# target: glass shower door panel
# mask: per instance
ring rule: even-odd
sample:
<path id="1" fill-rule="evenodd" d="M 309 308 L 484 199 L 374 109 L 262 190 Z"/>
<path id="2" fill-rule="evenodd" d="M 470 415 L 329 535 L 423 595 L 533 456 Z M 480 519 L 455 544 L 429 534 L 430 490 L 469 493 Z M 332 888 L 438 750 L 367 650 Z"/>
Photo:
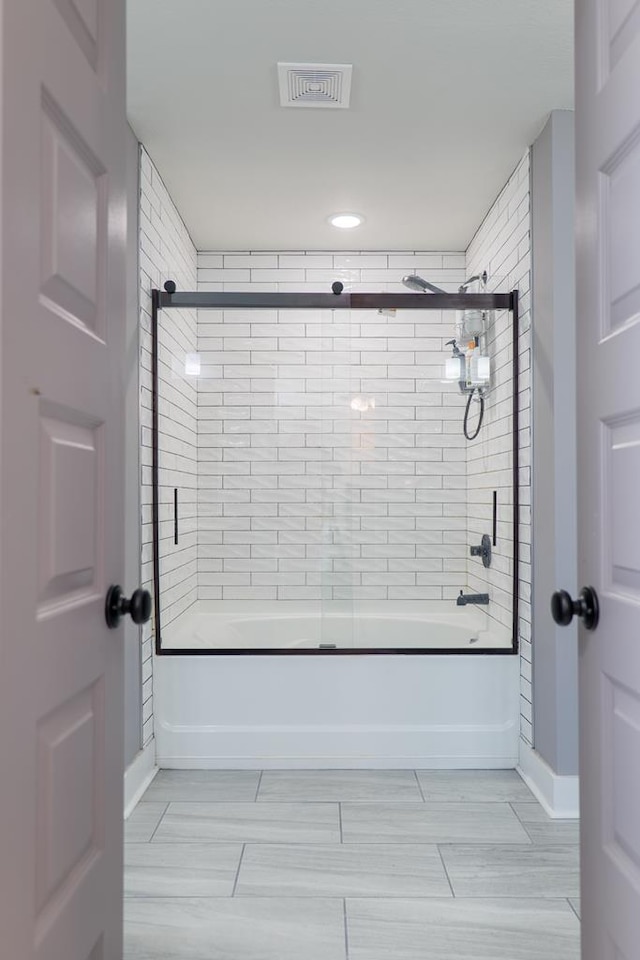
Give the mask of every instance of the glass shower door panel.
<path id="1" fill-rule="evenodd" d="M 174 313 L 160 311 L 158 322 L 158 477 L 160 608 L 163 637 L 172 637 L 182 618 L 198 599 L 198 379 L 200 371 L 197 349 L 197 317 L 195 311 L 181 310 Z M 152 528 L 144 526 L 144 534 Z"/>
<path id="2" fill-rule="evenodd" d="M 318 331 L 321 335 L 317 357 L 319 372 L 321 430 L 319 438 L 321 455 L 319 466 L 321 482 L 320 493 L 322 505 L 322 567 L 320 579 L 321 609 L 321 643 L 326 649 L 352 647 L 354 631 L 354 586 L 358 578 L 357 568 L 354 564 L 354 532 L 358 522 L 353 506 L 353 459 L 350 403 L 354 393 L 354 360 L 352 348 L 352 334 L 353 316 L 350 311 L 322 311 Z"/>

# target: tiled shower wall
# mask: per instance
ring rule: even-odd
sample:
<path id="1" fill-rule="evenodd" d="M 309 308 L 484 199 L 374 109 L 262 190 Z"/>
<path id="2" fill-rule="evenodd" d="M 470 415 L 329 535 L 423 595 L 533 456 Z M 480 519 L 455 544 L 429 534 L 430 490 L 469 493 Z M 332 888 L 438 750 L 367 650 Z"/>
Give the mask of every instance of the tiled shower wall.
<path id="1" fill-rule="evenodd" d="M 160 430 L 160 521 L 163 625 L 169 623 L 197 600 L 197 392 L 193 382 L 184 376 L 186 353 L 195 353 L 197 345 L 197 317 L 194 311 L 173 311 L 160 314 L 159 330 Z M 151 288 L 161 288 L 167 278 L 175 279 L 181 289 L 195 289 L 197 282 L 197 255 L 186 228 L 159 174 L 146 152 L 142 148 L 140 180 L 140 294 L 141 362 L 142 578 L 145 588 L 153 592 L 151 445 Z M 155 639 L 153 621 L 143 628 L 143 746 L 153 738 L 152 650 Z M 181 492 L 181 537 L 178 548 L 173 543 L 173 493 L 177 486 Z"/>
<path id="2" fill-rule="evenodd" d="M 442 382 L 446 340 L 454 335 L 454 315 L 410 310 L 390 317 L 371 311 L 235 311 L 199 313 L 197 342 L 203 368 L 198 384 L 199 499 L 199 598 L 204 599 L 294 600 L 451 599 L 466 585 L 466 444 L 461 430 L 463 401 L 456 387 Z M 342 280 L 347 291 L 406 291 L 400 280 L 405 273 L 418 272 L 453 292 L 465 277 L 465 254 L 201 253 L 198 259 L 200 291 L 234 290 L 330 292 L 332 280 Z"/>
<path id="3" fill-rule="evenodd" d="M 520 541 L 519 574 L 519 636 L 521 648 L 521 728 L 523 740 L 532 745 L 531 632 L 531 441 L 530 420 L 531 398 L 530 374 L 531 356 L 531 249 L 530 164 L 527 152 L 487 215 L 467 251 L 468 275 L 488 270 L 490 291 L 508 292 L 518 288 L 520 310 L 518 348 L 519 363 Z M 490 352 L 496 364 L 493 386 L 487 402 L 484 424 L 477 440 L 469 444 L 467 452 L 469 543 L 479 542 L 482 534 L 491 532 L 493 489 L 498 491 L 498 542 L 491 568 L 486 571 L 479 560 L 469 559 L 469 587 L 491 594 L 490 614 L 503 623 L 511 625 L 511 598 L 513 567 L 512 538 L 512 450 L 513 446 L 511 316 L 504 313 L 497 315 L 490 334 Z"/>

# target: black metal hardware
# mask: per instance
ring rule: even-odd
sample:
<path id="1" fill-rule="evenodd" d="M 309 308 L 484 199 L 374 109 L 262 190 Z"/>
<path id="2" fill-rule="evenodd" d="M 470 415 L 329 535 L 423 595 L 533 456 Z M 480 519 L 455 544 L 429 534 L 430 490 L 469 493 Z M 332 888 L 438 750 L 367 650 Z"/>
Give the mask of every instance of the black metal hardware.
<path id="1" fill-rule="evenodd" d="M 493 491 L 493 530 L 492 543 L 494 547 L 497 546 L 497 491 Z"/>
<path id="2" fill-rule="evenodd" d="M 459 310 L 512 310 L 512 295 L 496 293 L 491 294 L 447 293 L 426 295 L 422 293 L 315 293 L 289 293 L 267 292 L 263 293 L 205 292 L 177 292 L 172 294 L 158 290 L 158 305 L 160 309 L 231 309 L 235 308 L 256 309 L 268 308 L 284 310 L 289 309 L 348 309 L 353 310 L 408 309 L 426 311 Z"/>
<path id="3" fill-rule="evenodd" d="M 554 621 L 561 626 L 568 626 L 576 615 L 581 618 L 585 629 L 592 631 L 597 627 L 599 620 L 599 603 L 596 591 L 591 587 L 584 587 L 581 591 L 578 599 L 574 601 L 568 591 L 562 590 L 553 593 L 551 601 L 551 611 Z"/>
<path id="4" fill-rule="evenodd" d="M 179 540 L 179 530 L 178 507 L 178 488 L 174 488 L 174 544 L 178 546 Z"/>
<path id="5" fill-rule="evenodd" d="M 517 348 L 519 332 L 519 296 L 517 290 L 507 293 L 445 293 L 425 295 L 421 293 L 254 293 L 178 292 L 174 281 L 166 281 L 164 291 L 152 289 L 152 488 L 154 598 L 155 610 L 154 619 L 155 647 L 157 655 L 176 656 L 254 656 L 256 651 L 232 649 L 185 649 L 175 650 L 163 648 L 161 630 L 159 451 L 159 370 L 158 343 L 159 313 L 164 309 L 280 309 L 418 310 L 422 312 L 449 310 L 506 310 L 511 313 L 513 390 L 513 502 L 512 506 L 514 563 L 512 577 L 512 607 L 513 643 L 507 653 L 516 654 L 519 648 L 519 520 L 520 510 L 519 477 L 519 352 Z M 433 655 L 449 654 L 458 655 L 472 652 L 465 649 L 364 648 L 356 650 L 346 647 L 321 651 L 330 655 L 418 654 Z M 260 651 L 261 655 L 313 655 L 318 653 L 318 648 L 284 650 L 279 648 Z M 503 655 L 506 651 L 496 648 L 478 648 L 475 652 L 481 655 Z M 496 499 L 494 494 L 494 547 L 496 543 Z M 489 602 L 488 595 L 481 595 L 483 604 Z"/>
<path id="6" fill-rule="evenodd" d="M 153 583 L 155 614 L 155 630 L 156 652 L 160 652 L 161 642 L 161 593 L 160 570 L 160 536 L 159 453 L 159 326 L 160 298 L 164 295 L 155 288 L 152 292 L 152 316 L 151 320 L 152 338 L 152 475 L 152 483 L 153 495 L 152 499 L 153 555 Z M 166 295 L 170 302 L 172 297 Z"/>
<path id="7" fill-rule="evenodd" d="M 510 295 L 510 306 L 512 322 L 512 377 L 513 381 L 512 414 L 513 459 L 512 470 L 513 504 L 513 555 L 514 559 L 512 577 L 512 634 L 514 641 L 514 653 L 519 651 L 519 612 L 520 608 L 519 589 L 520 532 L 520 444 L 519 423 L 520 401 L 519 397 L 520 385 L 520 368 L 519 341 L 520 331 L 519 308 L 519 292 L 515 289 Z"/>
<path id="8" fill-rule="evenodd" d="M 468 604 L 488 605 L 490 601 L 489 594 L 464 594 L 462 589 L 456 601 L 456 605 L 460 606 L 464 606 Z"/>
<path id="9" fill-rule="evenodd" d="M 123 596 L 122 588 L 118 585 L 112 585 L 108 592 L 105 607 L 105 619 L 110 630 L 117 628 L 122 617 L 129 614 L 135 624 L 142 624 L 148 622 L 151 616 L 152 606 L 151 597 L 148 591 L 141 589 L 137 589 L 129 600 Z"/>
<path id="10" fill-rule="evenodd" d="M 343 283 L 339 281 L 335 281 L 332 285 L 332 291 L 334 295 L 338 296 L 342 294 L 344 289 Z"/>
<path id="11" fill-rule="evenodd" d="M 470 555 L 473 557 L 481 557 L 484 567 L 489 568 L 491 564 L 492 556 L 492 545 L 490 536 L 486 534 L 482 537 L 481 545 L 470 547 Z"/>

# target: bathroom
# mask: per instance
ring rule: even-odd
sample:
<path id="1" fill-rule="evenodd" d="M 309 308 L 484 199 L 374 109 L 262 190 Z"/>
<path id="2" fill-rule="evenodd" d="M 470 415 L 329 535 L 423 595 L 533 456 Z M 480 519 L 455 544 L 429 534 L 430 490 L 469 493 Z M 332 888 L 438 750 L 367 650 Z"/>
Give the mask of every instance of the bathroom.
<path id="1" fill-rule="evenodd" d="M 578 960 L 636 960 L 640 941 L 640 510 L 640 378 L 633 375 L 640 335 L 640 0 L 123 0 L 2 0 L 0 40 L 0 606 L 0 755 L 0 928 L 4 953 L 16 960 L 294 960 Z"/>
<path id="2" fill-rule="evenodd" d="M 499 956 L 575 958 L 579 954 L 577 630 L 554 625 L 548 600 L 556 586 L 577 590 L 576 515 L 572 4 L 545 4 L 547 18 L 495 0 L 465 28 L 441 3 L 333 6 L 337 32 L 327 11 L 294 15 L 291 3 L 252 4 L 249 49 L 238 6 L 225 1 L 203 18 L 200 41 L 169 5 L 153 18 L 145 0 L 132 0 L 129 17 L 129 204 L 139 212 L 130 240 L 128 339 L 128 582 L 142 584 L 154 599 L 154 616 L 141 630 L 128 624 L 125 807 L 129 850 L 125 933 L 132 960 L 162 942 L 173 960 L 174 937 L 194 937 L 193 957 L 208 956 L 214 930 L 228 954 L 272 959 L 284 948 L 315 958 L 458 955 L 449 922 L 474 933 L 487 922 Z M 280 106 L 277 66 L 339 67 L 342 109 Z M 309 845 L 360 845 L 362 880 L 330 886 Z M 439 80 L 419 110 L 420 51 L 438 62 Z M 432 35 L 458 47 L 459 84 L 435 54 Z M 217 16 L 230 53 L 206 63 L 207 33 Z M 409 30 L 412 65 L 392 83 L 382 69 L 404 50 Z M 345 914 L 346 946 L 324 941 L 320 929 L 335 930 L 337 905 Z M 299 898 L 313 940 L 291 927 L 291 898 Z M 485 372 L 464 388 L 466 352 L 487 361 Z M 375 906 L 395 940 L 374 950 Z M 516 85 L 525 103 L 503 89 L 524 57 L 530 74 Z M 350 230 L 331 226 L 328 216 L 357 212 L 363 221 Z M 468 98 L 474 69 L 496 102 Z M 269 943 L 256 953 L 241 922 L 256 924 Z M 431 953 L 403 933 L 414 923 L 434 940 Z M 254 137 L 239 132 L 234 110 L 246 110 L 257 125 Z M 218 873 L 202 891 L 184 864 L 194 856 L 193 869 Z M 253 173 L 265 192 L 264 210 L 242 183 Z M 452 895 L 462 913 L 437 915 L 437 903 Z M 474 870 L 497 875 L 486 891 L 471 879 Z M 281 862 L 268 861 L 271 843 L 289 844 Z M 180 919 L 179 897 L 193 897 L 191 920 Z M 217 83 L 236 95 L 219 101 L 204 87 Z M 425 860 L 397 866 L 415 844 Z M 296 844 L 306 844 L 307 864 L 295 862 Z M 534 35 L 519 49 L 516 41 L 525 25 Z M 485 896 L 493 915 L 489 921 L 476 904 Z M 429 856 L 443 859 L 437 883 Z M 389 53 L 371 52 L 384 35 Z"/>

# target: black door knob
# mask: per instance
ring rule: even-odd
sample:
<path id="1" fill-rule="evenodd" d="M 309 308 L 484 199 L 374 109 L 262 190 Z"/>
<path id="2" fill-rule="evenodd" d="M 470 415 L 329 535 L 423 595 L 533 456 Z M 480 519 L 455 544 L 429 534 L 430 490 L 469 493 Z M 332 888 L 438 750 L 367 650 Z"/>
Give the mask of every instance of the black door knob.
<path id="1" fill-rule="evenodd" d="M 592 587 L 586 587 L 581 590 L 578 600 L 573 600 L 567 591 L 562 590 L 554 593 L 551 600 L 551 611 L 553 619 L 558 625 L 567 626 L 572 622 L 574 615 L 582 619 L 584 627 L 588 630 L 595 630 L 599 620 L 599 604 L 596 592 Z"/>
<path id="2" fill-rule="evenodd" d="M 147 590 L 137 589 L 129 600 L 125 598 L 121 586 L 115 585 L 108 590 L 105 607 L 105 618 L 109 628 L 114 629 L 118 626 L 122 617 L 129 614 L 135 624 L 142 624 L 148 622 L 151 616 L 152 606 L 151 596 Z"/>

